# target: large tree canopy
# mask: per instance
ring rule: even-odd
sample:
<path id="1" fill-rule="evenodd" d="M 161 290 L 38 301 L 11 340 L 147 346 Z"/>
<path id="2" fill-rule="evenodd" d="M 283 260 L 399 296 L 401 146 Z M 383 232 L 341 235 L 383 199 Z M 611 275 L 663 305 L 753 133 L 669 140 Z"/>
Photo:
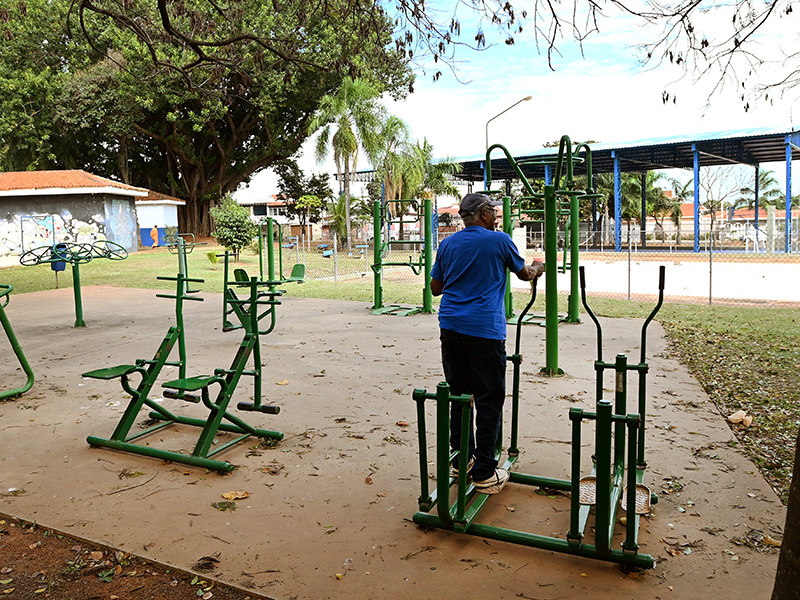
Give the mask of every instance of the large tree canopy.
<path id="1" fill-rule="evenodd" d="M 368 24 L 358 18 L 360 9 L 373 10 L 372 4 L 332 1 L 322 9 L 303 0 L 291 0 L 278 6 L 250 0 L 234 0 L 223 5 L 197 0 L 154 4 L 145 0 L 85 0 L 70 6 L 68 0 L 31 0 L 0 12 L 0 31 L 5 41 L 0 63 L 0 169 L 9 170 L 36 168 L 81 168 L 188 200 L 181 227 L 199 234 L 209 233 L 208 207 L 263 168 L 295 154 L 308 136 L 308 124 L 322 97 L 338 88 L 343 78 L 358 75 L 379 89 L 400 96 L 408 90 L 413 77 L 391 43 L 392 26 L 385 14 L 373 12 Z"/>

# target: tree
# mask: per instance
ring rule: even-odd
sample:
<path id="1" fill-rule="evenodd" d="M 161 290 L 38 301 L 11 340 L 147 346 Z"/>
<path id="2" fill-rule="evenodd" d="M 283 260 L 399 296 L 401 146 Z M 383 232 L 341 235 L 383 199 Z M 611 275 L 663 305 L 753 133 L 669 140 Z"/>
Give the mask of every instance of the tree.
<path id="1" fill-rule="evenodd" d="M 693 200 L 694 191 L 694 184 L 693 180 L 682 183 L 675 179 L 671 180 L 672 193 L 677 205 L 677 210 L 671 213 L 670 216 L 677 229 L 676 240 L 676 244 L 680 245 L 681 241 L 682 210 L 681 206 Z"/>
<path id="2" fill-rule="evenodd" d="M 305 227 L 306 222 L 314 223 L 320 220 L 328 201 L 332 196 L 332 191 L 329 184 L 329 178 L 327 174 L 313 174 L 307 178 L 294 159 L 282 161 L 273 169 L 279 178 L 278 185 L 279 191 L 278 198 L 285 203 L 287 217 L 296 218 L 301 221 L 301 225 Z M 311 196 L 320 200 L 319 204 L 313 202 L 309 204 L 301 201 L 304 196 Z"/>
<path id="3" fill-rule="evenodd" d="M 216 206 L 210 208 L 210 215 L 214 222 L 215 226 L 212 236 L 223 246 L 234 253 L 235 260 L 238 260 L 240 250 L 250 245 L 257 234 L 257 229 L 250 217 L 247 210 L 238 204 L 229 194 Z"/>
<path id="4" fill-rule="evenodd" d="M 349 253 L 351 250 L 350 187 L 350 171 L 355 168 L 360 146 L 364 147 L 368 155 L 375 152 L 377 136 L 384 109 L 378 101 L 380 90 L 366 80 L 345 78 L 336 91 L 323 97 L 319 104 L 319 108 L 310 123 L 309 128 L 310 133 L 319 132 L 316 144 L 316 154 L 318 161 L 324 160 L 332 148 L 339 179 L 344 196 L 345 225 L 344 240 Z"/>
<path id="5" fill-rule="evenodd" d="M 730 200 L 730 204 L 735 203 L 732 199 L 742 188 L 743 171 L 739 166 L 731 166 L 717 167 L 704 167 L 700 177 L 699 186 L 703 195 L 702 202 L 704 213 L 710 217 L 710 229 L 714 240 L 719 242 L 720 236 L 716 223 L 719 216 L 723 213 L 726 201 Z"/>
<path id="6" fill-rule="evenodd" d="M 315 221 L 312 218 L 312 212 L 316 215 L 318 220 L 324 205 L 323 200 L 316 196 L 307 194 L 300 197 L 295 204 L 295 207 L 300 211 L 298 214 L 300 222 L 301 228 L 304 232 L 307 224 Z M 309 232 L 308 240 L 311 240 L 311 233 Z"/>
<path id="7" fill-rule="evenodd" d="M 789 600 L 796 597 L 798 580 L 800 582 L 800 474 L 798 474 L 797 467 L 800 463 L 800 431 L 796 442 L 794 462 L 795 466 L 789 491 L 788 505 L 783 540 L 781 547 L 775 582 L 772 594 L 772 600 Z"/>
<path id="8" fill-rule="evenodd" d="M 412 197 L 424 199 L 432 199 L 439 196 L 448 196 L 459 198 L 461 194 L 457 187 L 452 183 L 450 177 L 461 171 L 462 165 L 449 159 L 434 160 L 433 146 L 424 138 L 422 143 L 418 142 L 412 149 L 413 153 L 413 162 L 417 165 L 416 170 L 421 176 L 416 180 L 411 182 L 414 186 L 411 192 Z"/>
<path id="9" fill-rule="evenodd" d="M 309 134 L 309 123 L 323 96 L 338 89 L 345 76 L 358 75 L 376 90 L 402 96 L 412 82 L 407 62 L 390 46 L 392 25 L 385 13 L 372 11 L 369 27 L 355 16 L 360 7 L 371 8 L 367 1 L 334 0 L 326 4 L 326 14 L 311 18 L 301 9 L 314 7 L 303 0 L 289 0 L 280 11 L 254 0 L 234 0 L 224 7 L 201 0 L 150 3 L 143 0 L 77 1 L 71 14 L 68 0 L 33 0 L 0 11 L 0 31 L 4 38 L 4 51 L 0 55 L 0 168 L 20 170 L 30 168 L 80 168 L 185 199 L 188 203 L 181 213 L 181 228 L 201 234 L 209 233 L 208 207 L 262 169 L 296 153 Z"/>
<path id="10" fill-rule="evenodd" d="M 772 171 L 759 170 L 758 179 L 758 200 L 759 206 L 763 207 L 769 205 L 777 205 L 784 197 L 777 180 Z M 739 190 L 741 196 L 734 201 L 734 208 L 741 208 L 754 209 L 756 202 L 756 195 L 755 186 L 749 184 Z"/>

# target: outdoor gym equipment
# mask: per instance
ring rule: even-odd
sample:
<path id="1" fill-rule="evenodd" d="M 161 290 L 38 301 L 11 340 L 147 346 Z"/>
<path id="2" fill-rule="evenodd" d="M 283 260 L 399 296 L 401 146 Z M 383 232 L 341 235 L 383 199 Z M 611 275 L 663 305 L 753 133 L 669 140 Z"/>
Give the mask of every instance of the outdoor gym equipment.
<path id="1" fill-rule="evenodd" d="M 5 311 L 5 307 L 10 303 L 10 294 L 14 287 L 7 284 L 0 284 L 0 321 L 9 342 L 23 370 L 27 376 L 27 382 L 21 387 L 5 391 L 0 391 L 0 400 L 16 397 L 28 391 L 32 386 L 34 382 L 34 373 L 27 360 L 15 335 Z"/>
<path id="2" fill-rule="evenodd" d="M 85 264 L 99 258 L 106 258 L 112 260 L 124 260 L 129 255 L 123 246 L 105 239 L 92 244 L 60 243 L 50 246 L 37 247 L 20 255 L 20 263 L 25 266 L 32 266 L 44 263 L 50 263 L 54 271 L 63 270 L 63 266 L 67 263 L 72 264 L 73 286 L 76 319 L 73 327 L 86 327 L 83 317 L 80 277 L 80 265 Z"/>
<path id="3" fill-rule="evenodd" d="M 177 326 L 171 326 L 152 360 L 138 359 L 134 365 L 123 365 L 87 372 L 82 376 L 99 379 L 112 379 L 120 377 L 122 387 L 132 398 L 110 439 L 89 436 L 86 441 L 90 444 L 224 472 L 231 472 L 235 467 L 226 461 L 214 460 L 213 456 L 253 435 L 268 439 L 282 439 L 283 434 L 254 428 L 227 411 L 227 407 L 242 375 L 252 375 L 256 380 L 256 392 L 252 402 L 242 402 L 237 406 L 241 410 L 278 414 L 279 408 L 261 404 L 260 353 L 253 354 L 259 359 L 254 369 L 246 370 L 247 360 L 259 343 L 258 306 L 265 303 L 272 305 L 272 329 L 275 323 L 273 293 L 268 302 L 260 299 L 264 292 L 257 291 L 259 284 L 254 279 L 246 284 L 250 287 L 250 300 L 239 300 L 230 292 L 238 306 L 237 314 L 242 318 L 246 334 L 229 369 L 216 369 L 213 376 L 187 377 L 182 310 L 184 300 L 203 300 L 187 295 L 188 283 L 203 283 L 201 279 L 186 279 L 181 273 L 176 278 L 158 277 L 176 282 L 176 295 L 156 294 L 160 297 L 175 299 Z M 155 448 L 134 441 L 174 424 L 202 427 L 202 431 L 191 455 Z M 164 383 L 163 397 L 203 403 L 209 410 L 209 416 L 205 419 L 176 415 L 148 396 L 165 365 L 179 367 L 179 378 Z M 130 430 L 140 411 L 145 405 L 151 409 L 148 417 L 162 422 L 131 435 Z M 211 451 L 211 447 L 219 430 L 241 435 Z M 209 395 L 209 387 L 215 384 L 220 385 L 220 392 L 213 402 Z M 168 357 L 177 342 L 179 346 L 179 360 L 170 362 Z M 139 385 L 134 388 L 128 378 L 136 372 L 142 377 Z"/>
<path id="4" fill-rule="evenodd" d="M 206 245 L 205 242 L 200 243 L 196 241 L 193 233 L 177 233 L 168 233 L 165 237 L 165 245 L 169 252 L 178 256 L 178 266 L 179 272 L 184 278 L 186 284 L 189 280 L 187 255 L 192 253 L 195 247 L 199 245 Z M 193 293 L 197 290 L 189 290 L 187 286 L 187 289 L 183 290 L 183 294 Z"/>
<path id="5" fill-rule="evenodd" d="M 452 395 L 446 382 L 439 383 L 434 394 L 417 388 L 412 395 L 417 404 L 421 493 L 418 500 L 420 510 L 413 517 L 414 523 L 533 547 L 642 568 L 654 566 L 654 557 L 639 552 L 638 533 L 640 515 L 648 513 L 657 499 L 643 483 L 644 468 L 646 396 L 645 383 L 648 367 L 645 361 L 646 329 L 663 303 L 664 267 L 660 267 L 659 302 L 644 323 L 641 334 L 641 359 L 639 364 L 628 364 L 625 354 L 618 354 L 613 364 L 602 361 L 602 328 L 586 303 L 582 276 L 582 294 L 585 308 L 597 326 L 598 358 L 595 362 L 597 402 L 593 412 L 571 407 L 569 414 L 572 430 L 571 474 L 567 480 L 521 473 L 511 470 L 519 456 L 518 437 L 520 355 L 519 344 L 522 319 L 517 322 L 515 354 L 507 358 L 514 366 L 514 384 L 512 399 L 511 442 L 502 468 L 510 470 L 509 484 L 520 484 L 565 491 L 570 495 L 569 528 L 563 539 L 478 523 L 476 518 L 491 496 L 478 493 L 467 477 L 450 477 L 450 465 L 457 459 L 460 473 L 468 473 L 469 432 L 473 399 L 470 395 Z M 431 493 L 428 481 L 427 439 L 424 402 L 429 399 L 436 400 L 436 489 Z M 592 475 L 582 477 L 581 432 L 584 422 L 595 422 Z M 463 410 L 461 421 L 461 449 L 451 452 L 449 445 L 450 405 L 454 401 L 471 410 Z M 627 413 L 627 371 L 639 372 L 639 413 Z M 619 508 L 627 512 L 624 539 L 619 550 L 613 547 L 614 529 Z M 603 399 L 603 374 L 609 370 L 615 371 L 615 402 Z M 595 514 L 593 544 L 588 543 L 587 521 L 593 505 Z M 522 314 L 527 312 L 535 301 L 536 289 L 534 284 L 531 299 Z M 455 502 L 450 502 L 450 487 L 456 484 Z M 502 459 L 502 448 L 498 442 L 497 457 Z"/>
<path id="6" fill-rule="evenodd" d="M 259 265 L 260 279 L 264 281 L 264 248 L 266 245 L 267 253 L 267 279 L 272 282 L 276 281 L 275 259 L 274 252 L 274 220 L 269 216 L 266 220 L 262 220 L 258 228 L 259 254 Z M 288 278 L 283 276 L 283 241 L 282 232 L 279 226 L 278 231 L 278 269 L 277 273 L 278 279 L 277 283 L 292 282 L 303 283 L 305 278 L 305 264 L 299 263 L 294 265 Z M 266 243 L 263 227 L 266 223 L 267 230 Z"/>
<path id="7" fill-rule="evenodd" d="M 421 224 L 424 232 L 423 240 L 392 240 L 382 241 L 382 225 L 396 222 L 403 223 L 399 220 L 389 221 L 381 208 L 381 202 L 377 200 L 373 203 L 374 233 L 373 238 L 374 248 L 372 269 L 374 284 L 374 303 L 371 309 L 371 314 L 378 315 L 386 315 L 407 316 L 419 313 L 428 314 L 435 312 L 433 308 L 431 285 L 432 251 L 432 203 L 430 199 L 425 199 Z M 416 276 L 424 272 L 424 281 L 422 307 L 405 307 L 398 305 L 384 305 L 382 279 L 385 267 L 398 267 L 396 266 L 409 267 Z M 423 245 L 423 251 L 416 262 L 409 256 L 408 261 L 401 262 L 384 261 L 385 254 L 391 245 Z"/>
<path id="8" fill-rule="evenodd" d="M 177 460 L 215 470 L 229 472 L 235 467 L 226 461 L 215 460 L 211 457 L 252 436 L 268 439 L 282 440 L 283 433 L 255 428 L 231 413 L 227 409 L 241 377 L 245 375 L 254 377 L 254 394 L 251 402 L 239 402 L 236 407 L 242 411 L 278 414 L 280 410 L 278 406 L 262 404 L 261 392 L 262 388 L 260 344 L 260 336 L 272 332 L 276 322 L 276 306 L 281 303 L 275 299 L 282 292 L 272 291 L 260 291 L 260 288 L 272 286 L 274 282 L 261 282 L 255 276 L 246 281 L 227 282 L 226 300 L 233 308 L 245 333 L 229 369 L 217 368 L 212 376 L 200 376 L 176 379 L 163 384 L 164 389 L 175 390 L 175 395 L 195 402 L 200 401 L 209 409 L 209 417 L 205 420 L 183 417 L 175 419 L 176 423 L 203 427 L 191 457 L 181 456 Z M 212 451 L 211 447 L 219 430 L 237 434 L 235 438 L 221 445 Z M 236 286 L 248 289 L 250 296 L 246 299 L 239 299 L 235 292 Z M 259 321 L 268 315 L 270 316 L 270 326 L 265 330 L 259 330 Z M 209 391 L 212 385 L 219 385 L 219 391 L 212 402 Z M 246 369 L 251 355 L 253 356 L 253 369 Z M 161 414 L 151 413 L 151 418 L 164 419 Z M 265 312 L 259 313 L 260 307 L 269 306 Z M 200 391 L 200 398 L 195 394 Z"/>
<path id="9" fill-rule="evenodd" d="M 558 364 L 558 322 L 579 323 L 579 290 L 578 279 L 579 257 L 579 200 L 599 197 L 591 187 L 586 190 L 574 190 L 573 166 L 585 160 L 589 182 L 592 174 L 590 147 L 584 143 L 577 145 L 574 154 L 569 136 L 562 136 L 556 160 L 548 159 L 528 159 L 517 162 L 503 145 L 495 144 L 488 149 L 486 155 L 486 172 L 487 188 L 491 187 L 491 152 L 497 148 L 502 151 L 522 183 L 525 193 L 517 204 L 512 206 L 510 197 L 503 195 L 503 230 L 511 236 L 514 227 L 543 223 L 545 231 L 545 315 L 546 341 L 545 366 L 541 371 L 547 375 L 562 375 L 563 371 Z M 555 165 L 555 182 L 545 184 L 543 193 L 536 193 L 520 167 L 525 164 L 544 164 L 549 173 Z M 558 314 L 557 272 L 567 272 L 571 273 L 567 315 L 562 316 Z M 566 217 L 566 234 L 562 265 L 558 267 L 558 222 L 561 217 Z M 506 317 L 513 323 L 513 317 L 510 272 L 507 276 L 506 299 Z M 525 208 L 525 204 L 535 200 L 543 200 L 543 209 Z M 486 189 L 485 194 L 503 194 L 498 190 Z M 576 156 L 582 150 L 586 151 L 586 159 Z M 565 170 L 563 182 L 560 177 Z"/>

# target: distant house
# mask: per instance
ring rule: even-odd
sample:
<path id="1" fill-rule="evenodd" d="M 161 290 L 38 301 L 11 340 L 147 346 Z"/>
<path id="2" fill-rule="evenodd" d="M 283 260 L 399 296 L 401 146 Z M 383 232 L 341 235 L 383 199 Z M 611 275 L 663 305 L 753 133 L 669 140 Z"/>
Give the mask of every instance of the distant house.
<path id="1" fill-rule="evenodd" d="M 185 206 L 185 201 L 171 196 L 148 190 L 148 194 L 145 198 L 137 199 L 135 203 L 141 244 L 147 247 L 156 245 L 160 246 L 165 244 L 167 229 L 174 229 L 177 233 L 178 221 L 177 210 L 179 206 Z"/>
<path id="2" fill-rule="evenodd" d="M 0 255 L 19 254 L 36 247 L 62 242 L 90 243 L 105 239 L 121 245 L 130 253 L 138 249 L 138 233 L 135 202 L 148 196 L 148 191 L 78 170 L 0 172 Z"/>

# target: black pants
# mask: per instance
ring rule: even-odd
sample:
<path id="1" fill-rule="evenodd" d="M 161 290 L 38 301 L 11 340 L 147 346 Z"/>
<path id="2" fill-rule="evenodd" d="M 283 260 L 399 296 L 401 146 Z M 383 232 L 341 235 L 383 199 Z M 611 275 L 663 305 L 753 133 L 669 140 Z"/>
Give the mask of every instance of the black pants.
<path id="1" fill-rule="evenodd" d="M 472 427 L 473 419 L 471 414 L 470 439 L 469 443 L 470 453 L 476 460 L 471 473 L 474 480 L 483 480 L 491 476 L 498 465 L 495 452 L 501 430 L 502 412 L 505 395 L 506 367 L 505 341 L 474 337 L 441 328 L 440 334 L 443 369 L 446 380 L 453 395 L 472 394 L 475 400 L 474 428 Z M 461 437 L 460 425 L 462 406 L 457 403 L 451 403 L 450 444 L 453 450 L 460 449 Z"/>

